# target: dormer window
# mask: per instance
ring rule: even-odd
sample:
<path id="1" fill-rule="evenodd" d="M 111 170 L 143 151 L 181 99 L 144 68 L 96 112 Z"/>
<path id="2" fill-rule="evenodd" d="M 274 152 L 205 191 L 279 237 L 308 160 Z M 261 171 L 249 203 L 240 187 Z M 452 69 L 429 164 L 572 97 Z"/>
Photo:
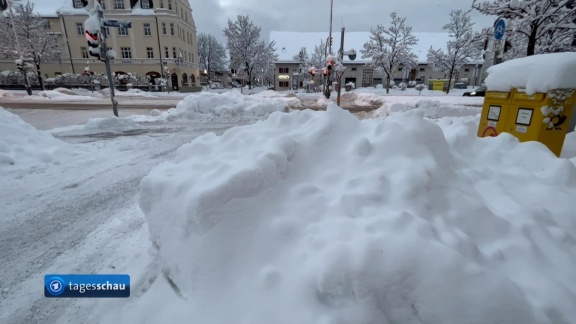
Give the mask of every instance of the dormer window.
<path id="1" fill-rule="evenodd" d="M 125 9 L 124 2 L 124 0 L 114 0 L 114 9 Z"/>
<path id="2" fill-rule="evenodd" d="M 142 0 L 141 5 L 143 10 L 144 9 L 150 9 L 150 0 Z"/>
<path id="3" fill-rule="evenodd" d="M 84 6 L 83 1 L 81 0 L 74 0 L 73 2 L 74 8 L 83 8 Z"/>

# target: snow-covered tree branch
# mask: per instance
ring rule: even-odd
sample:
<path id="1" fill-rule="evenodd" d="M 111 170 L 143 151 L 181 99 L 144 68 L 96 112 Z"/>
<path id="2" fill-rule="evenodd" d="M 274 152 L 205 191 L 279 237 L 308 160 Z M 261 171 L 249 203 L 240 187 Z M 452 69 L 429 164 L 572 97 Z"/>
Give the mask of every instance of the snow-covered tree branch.
<path id="1" fill-rule="evenodd" d="M 198 48 L 199 66 L 201 73 L 205 70 L 208 72 L 208 79 L 211 71 L 222 71 L 226 69 L 226 50 L 224 46 L 212 35 L 204 33 L 200 33 L 198 36 Z"/>
<path id="2" fill-rule="evenodd" d="M 4 15 L 0 15 L 0 39 L 4 40 L 0 44 L 0 52 L 4 57 L 17 59 L 21 54 L 23 58 L 32 60 L 36 68 L 35 73 L 42 88 L 44 88 L 41 67 L 41 62 L 57 62 L 61 57 L 64 47 L 61 43 L 57 35 L 50 34 L 47 27 L 48 21 L 34 13 L 34 3 L 27 2 L 26 4 L 21 3 L 13 4 L 14 14 L 14 24 L 21 49 L 20 55 L 18 53 L 17 43 L 13 31 L 10 19 Z"/>
<path id="3" fill-rule="evenodd" d="M 224 34 L 227 38 L 227 47 L 229 51 L 231 66 L 235 68 L 243 69 L 248 77 L 250 89 L 254 73 L 260 72 L 278 59 L 277 54 L 275 54 L 275 42 L 272 42 L 267 45 L 264 41 L 260 39 L 261 28 L 255 25 L 250 21 L 249 16 L 244 16 L 238 15 L 235 22 L 228 20 L 228 27 L 224 29 Z"/>
<path id="4" fill-rule="evenodd" d="M 434 69 L 445 73 L 449 79 L 447 93 L 450 91 L 452 80 L 456 71 L 459 71 L 463 65 L 469 63 L 470 60 L 479 58 L 480 52 L 478 45 L 478 39 L 473 32 L 472 28 L 473 24 L 469 15 L 465 12 L 461 10 L 457 10 L 450 13 L 451 18 L 449 23 L 442 28 L 448 30 L 451 39 L 447 44 L 447 50 L 430 48 L 427 57 L 429 65 Z"/>
<path id="5" fill-rule="evenodd" d="M 411 52 L 411 47 L 417 43 L 418 39 L 412 35 L 412 28 L 406 25 L 406 18 L 402 18 L 398 17 L 396 11 L 391 14 L 391 25 L 387 27 L 378 24 L 375 29 L 371 29 L 370 41 L 364 44 L 364 48 L 360 50 L 364 58 L 372 58 L 371 65 L 384 74 L 386 79 L 386 92 L 389 93 L 391 81 L 399 66 L 404 65 L 407 69 L 417 65 L 417 56 Z"/>
<path id="6" fill-rule="evenodd" d="M 477 0 L 473 0 L 472 7 L 484 14 L 489 15 L 494 15 L 504 18 L 508 20 L 513 33 L 517 33 L 524 36 L 526 40 L 526 55 L 529 56 L 539 53 L 543 53 L 575 50 L 576 15 L 576 11 L 575 7 L 576 1 L 572 0 L 500 0 L 481 2 Z"/>

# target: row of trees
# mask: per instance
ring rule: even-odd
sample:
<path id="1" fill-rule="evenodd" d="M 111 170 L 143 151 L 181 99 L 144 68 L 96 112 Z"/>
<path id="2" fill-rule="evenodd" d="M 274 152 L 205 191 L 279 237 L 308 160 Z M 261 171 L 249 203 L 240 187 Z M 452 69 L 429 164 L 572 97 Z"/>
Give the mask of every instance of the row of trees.
<path id="1" fill-rule="evenodd" d="M 214 35 L 204 33 L 200 33 L 198 37 L 198 50 L 199 62 L 201 74 L 206 70 L 208 79 L 211 71 L 223 71 L 229 69 L 241 71 L 247 76 L 248 84 L 250 88 L 255 77 L 258 76 L 264 79 L 273 80 L 275 64 L 278 59 L 274 41 L 267 43 L 261 39 L 261 27 L 257 26 L 246 16 L 238 15 L 236 21 L 228 20 L 228 26 L 222 31 L 227 40 L 226 47 L 219 42 Z"/>
<path id="2" fill-rule="evenodd" d="M 481 2 L 473 0 L 472 8 L 486 15 L 494 15 L 508 20 L 506 49 L 508 58 L 515 58 L 542 53 L 569 51 L 576 51 L 576 0 L 500 0 Z M 363 58 L 371 58 L 371 65 L 384 74 L 386 81 L 385 85 L 388 93 L 392 79 L 400 65 L 410 68 L 417 64 L 415 55 L 411 52 L 411 48 L 418 41 L 412 34 L 411 27 L 406 25 L 406 19 L 398 17 L 396 13 L 392 13 L 390 26 L 379 25 L 371 30 L 370 41 L 366 43 L 361 51 Z M 442 28 L 449 32 L 450 39 L 445 49 L 430 48 L 427 55 L 427 63 L 436 70 L 441 71 L 448 77 L 450 83 L 454 75 L 464 64 L 481 59 L 486 39 L 493 36 L 492 28 L 486 28 L 480 32 L 473 32 L 473 24 L 468 13 L 460 10 L 450 12 L 450 22 Z"/>

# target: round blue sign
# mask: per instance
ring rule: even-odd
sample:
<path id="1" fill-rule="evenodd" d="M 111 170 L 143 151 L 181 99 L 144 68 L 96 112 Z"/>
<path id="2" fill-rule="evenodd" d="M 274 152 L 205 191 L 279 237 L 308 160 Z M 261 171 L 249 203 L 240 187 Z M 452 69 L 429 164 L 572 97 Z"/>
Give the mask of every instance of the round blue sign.
<path id="1" fill-rule="evenodd" d="M 503 19 L 498 19 L 498 20 L 495 25 L 494 30 L 494 36 L 496 40 L 501 40 L 504 36 L 506 27 L 505 20 Z"/>

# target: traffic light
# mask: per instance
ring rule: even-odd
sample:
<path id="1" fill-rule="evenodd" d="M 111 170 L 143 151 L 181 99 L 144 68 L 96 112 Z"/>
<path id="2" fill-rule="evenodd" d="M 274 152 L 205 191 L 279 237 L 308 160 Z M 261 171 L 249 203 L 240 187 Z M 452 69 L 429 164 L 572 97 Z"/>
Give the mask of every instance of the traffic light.
<path id="1" fill-rule="evenodd" d="M 7 9 L 8 7 L 8 0 L 0 0 L 0 12 L 1 12 Z"/>
<path id="2" fill-rule="evenodd" d="M 323 69 L 323 76 L 327 76 L 328 74 L 328 70 L 327 69 Z"/>
<path id="3" fill-rule="evenodd" d="M 18 70 L 22 72 L 24 72 L 25 68 L 24 67 L 24 63 L 22 59 L 19 59 L 15 60 L 15 62 L 16 65 Z"/>
<path id="4" fill-rule="evenodd" d="M 331 46 L 333 41 L 333 37 L 331 35 L 327 40 L 329 46 Z"/>
<path id="5" fill-rule="evenodd" d="M 87 40 L 88 46 L 89 55 L 97 58 L 100 59 L 100 52 L 101 54 L 98 38 L 98 33 L 90 33 L 89 31 L 85 31 L 85 35 Z"/>
<path id="6" fill-rule="evenodd" d="M 331 57 L 327 60 L 327 64 L 326 68 L 328 71 L 332 71 L 334 65 L 334 61 Z"/>

